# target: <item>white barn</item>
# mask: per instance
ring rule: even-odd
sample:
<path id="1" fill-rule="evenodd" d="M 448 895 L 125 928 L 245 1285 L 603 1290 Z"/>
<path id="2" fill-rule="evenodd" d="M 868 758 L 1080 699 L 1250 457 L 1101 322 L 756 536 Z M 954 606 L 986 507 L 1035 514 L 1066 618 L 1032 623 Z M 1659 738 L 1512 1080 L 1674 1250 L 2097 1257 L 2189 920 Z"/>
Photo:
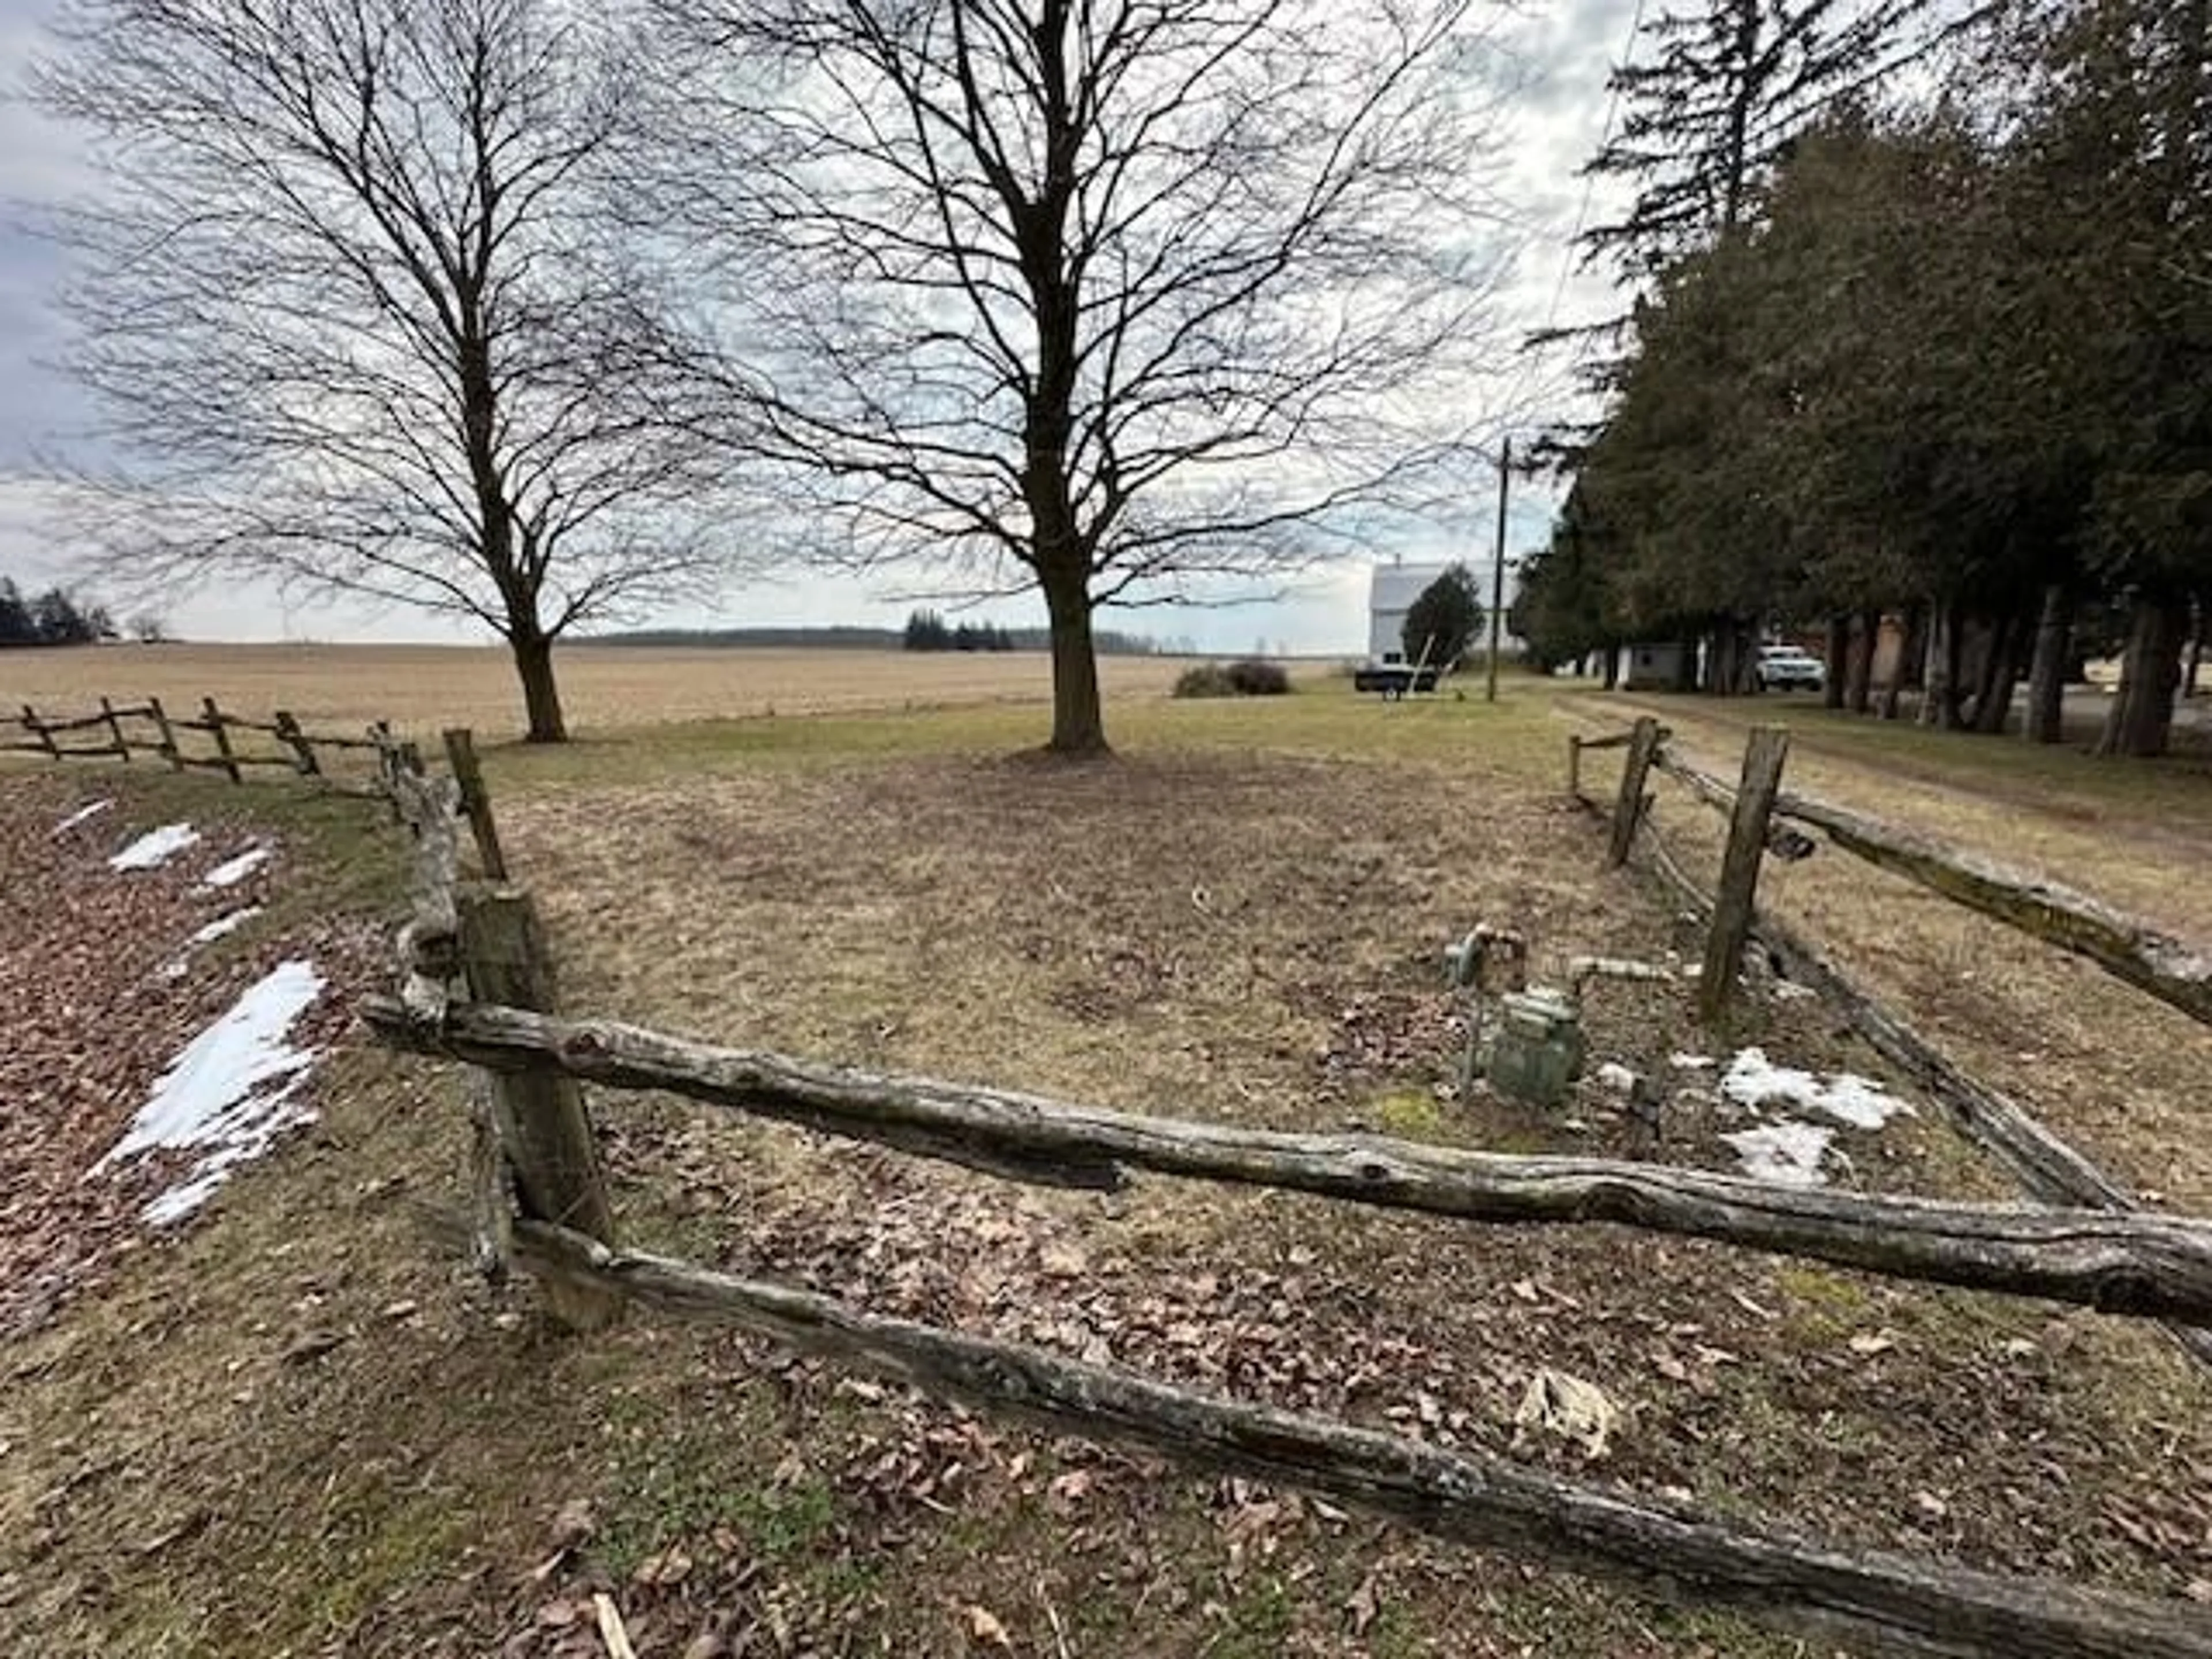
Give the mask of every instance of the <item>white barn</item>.
<path id="1" fill-rule="evenodd" d="M 1368 654 L 1370 659 L 1385 662 L 1405 654 L 1401 638 L 1406 615 L 1419 594 L 1449 568 L 1449 563 L 1406 563 L 1395 562 L 1373 568 L 1370 591 Z M 1492 601 L 1493 561 L 1488 557 L 1454 562 L 1465 563 L 1474 579 L 1486 613 Z M 1503 595 L 1508 615 L 1518 594 L 1518 568 L 1515 561 L 1507 560 Z M 1500 636 L 1504 648 L 1517 652 L 1522 642 L 1507 629 Z M 1486 617 L 1483 640 L 1488 638 Z"/>

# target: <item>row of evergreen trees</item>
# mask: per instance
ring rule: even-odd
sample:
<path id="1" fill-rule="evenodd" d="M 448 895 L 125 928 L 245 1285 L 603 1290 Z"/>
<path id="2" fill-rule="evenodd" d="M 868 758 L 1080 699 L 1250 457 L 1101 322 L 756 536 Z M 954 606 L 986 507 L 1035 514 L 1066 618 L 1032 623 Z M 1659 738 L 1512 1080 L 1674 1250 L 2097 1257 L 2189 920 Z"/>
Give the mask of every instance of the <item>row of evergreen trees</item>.
<path id="1" fill-rule="evenodd" d="M 82 605 L 67 591 L 57 586 L 27 599 L 11 578 L 0 577 L 0 647 L 81 645 L 115 639 L 118 634 L 106 611 L 97 605 Z"/>
<path id="2" fill-rule="evenodd" d="M 2057 741 L 2064 675 L 2087 648 L 2123 652 L 2123 683 L 2103 733 L 2107 752 L 2152 756 L 2166 748 L 2182 665 L 2212 590 L 2212 76 L 2202 0 L 2070 0 L 1983 11 L 1972 27 L 1943 33 L 1911 4 L 1706 0 L 1697 25 L 1669 13 L 1621 85 L 1628 115 L 1598 166 L 1638 180 L 1636 210 L 1594 244 L 1619 256 L 1635 309 L 1589 356 L 1608 400 L 1601 423 L 1559 447 L 1573 485 L 1549 546 L 1524 574 L 1519 630 L 1553 661 L 1636 639 L 1700 640 L 1706 690 L 1744 689 L 1759 633 L 1779 622 L 1826 629 L 1834 697 L 1875 705 L 1869 668 L 1877 638 L 1903 635 L 1904 680 L 1926 679 L 1923 717 L 1936 726 L 2002 731 L 2021 678 L 2030 680 L 2026 736 Z M 1885 70 L 1917 55 L 1925 96 L 1878 95 Z"/>
<path id="3" fill-rule="evenodd" d="M 915 652 L 1010 652 L 1018 648 L 1012 631 L 990 623 L 963 622 L 956 625 L 947 623 L 942 616 L 933 610 L 919 610 L 910 613 L 904 628 L 904 649 Z"/>

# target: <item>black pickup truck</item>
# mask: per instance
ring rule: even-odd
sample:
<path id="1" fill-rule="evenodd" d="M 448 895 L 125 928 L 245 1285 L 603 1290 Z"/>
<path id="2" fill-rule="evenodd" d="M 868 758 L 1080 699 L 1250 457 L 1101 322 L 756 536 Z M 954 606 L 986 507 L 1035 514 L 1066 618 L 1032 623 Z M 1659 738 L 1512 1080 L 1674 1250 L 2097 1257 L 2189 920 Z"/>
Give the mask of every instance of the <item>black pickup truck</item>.
<path id="1" fill-rule="evenodd" d="M 1442 672 L 1439 665 L 1389 662 L 1378 663 L 1370 661 L 1356 669 L 1352 678 L 1356 692 L 1377 692 L 1388 700 L 1404 697 L 1408 692 L 1434 692 Z"/>

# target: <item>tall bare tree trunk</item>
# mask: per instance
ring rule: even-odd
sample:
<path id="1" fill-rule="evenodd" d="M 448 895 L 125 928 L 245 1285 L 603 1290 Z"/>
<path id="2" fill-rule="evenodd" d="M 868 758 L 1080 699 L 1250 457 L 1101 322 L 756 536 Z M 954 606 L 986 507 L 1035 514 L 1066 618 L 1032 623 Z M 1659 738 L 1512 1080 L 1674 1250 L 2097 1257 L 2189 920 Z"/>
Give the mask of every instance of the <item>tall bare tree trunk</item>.
<path id="1" fill-rule="evenodd" d="M 2204 649 L 2207 623 L 2206 605 L 2201 598 L 2191 602 L 2191 617 L 2187 659 L 2182 682 L 2181 695 L 2184 699 L 2193 699 L 2199 695 L 2198 676 Z"/>
<path id="2" fill-rule="evenodd" d="M 1869 711 L 1873 691 L 1874 667 L 1881 630 L 1882 613 L 1879 609 L 1866 609 L 1857 613 L 1851 635 L 1844 675 L 1846 679 L 1845 704 L 1851 713 L 1863 715 Z"/>
<path id="3" fill-rule="evenodd" d="M 1619 666 L 1621 650 L 1618 646 L 1607 645 L 1603 651 L 1603 689 L 1609 692 L 1617 689 L 1619 678 Z"/>
<path id="4" fill-rule="evenodd" d="M 1683 639 L 1676 662 L 1674 689 L 1683 693 L 1699 690 L 1701 667 L 1700 647 L 1703 636 L 1692 633 Z"/>
<path id="5" fill-rule="evenodd" d="M 553 642 L 532 628 L 517 630 L 509 635 L 510 648 L 524 691 L 527 721 L 526 740 L 534 744 L 562 743 L 568 738 L 552 665 Z"/>
<path id="6" fill-rule="evenodd" d="M 1899 644 L 1882 697 L 1881 717 L 1887 721 L 1899 718 L 1902 690 L 1913 684 L 1922 665 L 1924 650 L 1925 607 L 1917 601 L 1906 607 Z"/>
<path id="7" fill-rule="evenodd" d="M 1054 725 L 1048 748 L 1052 753 L 1076 757 L 1097 756 L 1109 752 L 1104 731 L 1092 627 L 1092 608 L 1082 575 L 1071 578 L 1047 576 L 1042 582 L 1048 606 L 1053 663 Z"/>
<path id="8" fill-rule="evenodd" d="M 1826 627 L 1826 671 L 1823 683 L 1823 705 L 1828 709 L 1841 709 L 1844 706 L 1848 660 L 1850 647 L 1850 618 L 1847 613 L 1835 612 L 1828 617 Z"/>
<path id="9" fill-rule="evenodd" d="M 1959 729 L 1965 629 L 1963 608 L 1956 599 L 1940 602 L 1931 617 L 1921 722 L 1948 732 Z"/>
<path id="10" fill-rule="evenodd" d="M 2028 742 L 2049 744 L 2063 741 L 2063 696 L 2066 672 L 2071 653 L 2073 605 L 2071 594 L 2063 584 L 2053 583 L 2045 588 L 2035 641 L 2027 702 L 2021 735 Z"/>
<path id="11" fill-rule="evenodd" d="M 2006 729 L 2020 672 L 2021 643 L 2025 627 L 2025 619 L 2008 614 L 1997 617 L 1990 625 L 1979 677 L 1972 729 L 1982 735 L 1999 735 Z"/>
<path id="12" fill-rule="evenodd" d="M 2186 605 L 2141 595 L 2134 602 L 2130 634 L 2123 659 L 2121 681 L 2094 751 L 2100 755 L 2150 758 L 2166 752 L 2181 666 L 2181 658 L 2188 615 Z"/>

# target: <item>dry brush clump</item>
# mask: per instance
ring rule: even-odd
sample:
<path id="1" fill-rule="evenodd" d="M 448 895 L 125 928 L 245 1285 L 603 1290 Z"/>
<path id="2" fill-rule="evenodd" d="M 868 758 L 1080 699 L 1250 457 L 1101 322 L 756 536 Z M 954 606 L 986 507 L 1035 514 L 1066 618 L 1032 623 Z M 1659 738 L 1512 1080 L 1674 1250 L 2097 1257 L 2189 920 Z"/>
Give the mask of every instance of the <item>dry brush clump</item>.
<path id="1" fill-rule="evenodd" d="M 1291 690 L 1287 672 L 1280 665 L 1259 659 L 1244 659 L 1228 665 L 1212 663 L 1191 666 L 1178 676 L 1170 694 L 1177 699 L 1188 699 L 1285 695 Z"/>

